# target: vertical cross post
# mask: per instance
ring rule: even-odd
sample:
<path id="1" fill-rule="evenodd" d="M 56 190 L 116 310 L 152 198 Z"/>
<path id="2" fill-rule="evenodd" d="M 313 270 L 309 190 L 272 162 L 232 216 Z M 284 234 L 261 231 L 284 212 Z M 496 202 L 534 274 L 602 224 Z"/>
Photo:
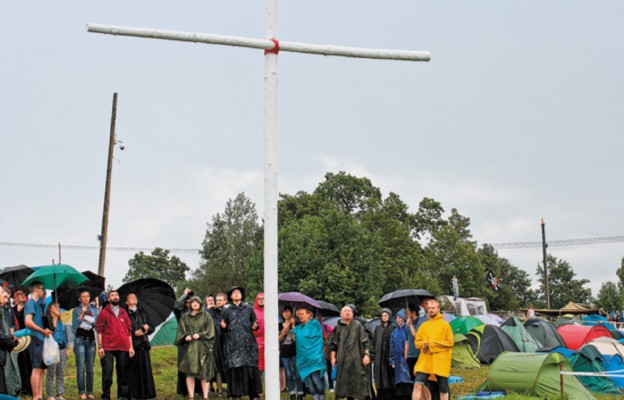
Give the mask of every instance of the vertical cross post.
<path id="1" fill-rule="evenodd" d="M 265 332 L 265 389 L 266 399 L 280 399 L 278 329 L 271 329 L 278 320 L 278 222 L 277 147 L 277 131 L 276 127 L 277 115 L 277 59 L 279 49 L 276 42 L 274 50 L 265 50 L 264 119 L 264 229 L 264 267 L 265 319 L 268 323 Z M 267 0 L 266 13 L 266 37 L 272 39 L 277 36 L 277 0 Z"/>

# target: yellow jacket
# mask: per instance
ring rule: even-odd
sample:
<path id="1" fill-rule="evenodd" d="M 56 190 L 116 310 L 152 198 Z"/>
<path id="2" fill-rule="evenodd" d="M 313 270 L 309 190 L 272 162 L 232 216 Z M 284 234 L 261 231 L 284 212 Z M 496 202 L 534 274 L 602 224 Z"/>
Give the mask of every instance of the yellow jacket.
<path id="1" fill-rule="evenodd" d="M 415 366 L 414 371 L 446 377 L 450 376 L 451 362 L 451 355 L 454 344 L 454 338 L 452 330 L 448 322 L 445 321 L 441 313 L 432 318 L 422 324 L 418 330 L 414 342 L 417 349 L 422 350 Z M 428 350 L 424 349 L 424 343 L 428 343 Z"/>

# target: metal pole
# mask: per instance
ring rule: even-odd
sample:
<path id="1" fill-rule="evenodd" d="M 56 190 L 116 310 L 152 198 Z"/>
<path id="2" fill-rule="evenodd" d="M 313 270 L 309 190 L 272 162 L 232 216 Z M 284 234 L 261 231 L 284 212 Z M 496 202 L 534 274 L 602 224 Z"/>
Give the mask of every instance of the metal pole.
<path id="1" fill-rule="evenodd" d="M 277 74 L 278 56 L 277 52 L 266 51 L 265 55 L 264 146 L 264 217 L 265 221 L 264 234 L 264 282 L 265 304 L 265 321 L 269 321 L 269 325 L 278 320 L 278 237 L 277 214 L 278 193 L 277 170 L 277 130 L 276 126 L 277 112 Z M 278 330 L 274 329 L 265 329 L 265 392 L 267 400 L 280 400 Z M 277 0 L 267 0 L 266 9 L 266 34 L 269 39 L 277 37 Z"/>
<path id="2" fill-rule="evenodd" d="M 59 262 L 59 264 L 62 264 L 61 253 L 61 244 L 59 241 L 58 246 Z"/>
<path id="3" fill-rule="evenodd" d="M 87 27 L 87 32 L 115 35 L 187 42 L 213 44 L 259 49 L 270 50 L 275 49 L 275 43 L 269 39 L 276 37 L 271 35 L 266 39 L 259 39 L 237 36 L 229 36 L 223 35 L 175 31 L 149 28 L 139 28 L 93 24 L 89 23 Z M 332 56 L 409 61 L 430 61 L 431 57 L 430 52 L 392 49 L 367 49 L 344 46 L 338 46 L 326 44 L 312 44 L 295 42 L 279 41 L 279 47 L 280 51 Z"/>
<path id="4" fill-rule="evenodd" d="M 113 157 L 115 142 L 115 130 L 117 106 L 117 100 L 118 94 L 114 93 L 113 98 L 112 113 L 111 118 L 109 144 L 107 166 L 103 212 L 102 225 L 100 239 L 100 248 L 98 270 L 98 275 L 104 276 L 107 239 L 108 219 L 110 199 L 111 176 L 112 174 Z"/>
<path id="5" fill-rule="evenodd" d="M 545 285 L 545 292 L 547 304 L 547 308 L 550 309 L 551 305 L 550 303 L 549 282 L 548 272 L 547 255 L 547 248 L 545 232 L 545 223 L 543 219 L 541 219 L 542 244 L 543 260 L 544 273 Z"/>

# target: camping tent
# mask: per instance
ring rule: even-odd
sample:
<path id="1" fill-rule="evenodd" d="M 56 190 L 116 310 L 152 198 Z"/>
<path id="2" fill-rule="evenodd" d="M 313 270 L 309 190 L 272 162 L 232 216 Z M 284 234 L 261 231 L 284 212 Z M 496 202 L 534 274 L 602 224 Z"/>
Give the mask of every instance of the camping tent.
<path id="1" fill-rule="evenodd" d="M 488 314 L 484 315 L 474 315 L 474 317 L 480 320 L 485 324 L 499 326 L 501 325 L 501 322 L 497 319 L 494 318 L 489 315 L 491 314 Z"/>
<path id="2" fill-rule="evenodd" d="M 558 333 L 560 334 L 566 344 L 566 347 L 576 351 L 584 344 L 587 343 L 593 339 L 602 336 L 611 337 L 611 335 L 607 329 L 603 326 L 598 325 L 596 326 L 568 325 L 564 325 L 557 328 Z"/>
<path id="3" fill-rule="evenodd" d="M 481 385 L 480 390 L 501 391 L 522 393 L 543 398 L 560 398 L 560 366 L 565 371 L 571 371 L 570 364 L 564 356 L 557 352 L 547 353 L 523 353 L 503 352 L 494 362 L 489 369 L 487 380 Z M 565 376 L 563 390 L 567 399 L 574 400 L 587 400 L 594 399 L 593 395 L 587 390 L 575 376 Z"/>
<path id="4" fill-rule="evenodd" d="M 586 316 L 582 318 L 582 324 L 588 326 L 603 325 L 609 329 L 615 329 L 615 325 L 612 323 L 605 317 L 601 315 L 597 314 L 592 314 Z"/>
<path id="5" fill-rule="evenodd" d="M 565 325 L 571 324 L 574 325 L 582 325 L 582 324 L 581 320 L 577 316 L 570 314 L 565 314 L 559 317 L 558 317 L 554 324 L 558 327 Z"/>
<path id="6" fill-rule="evenodd" d="M 548 349 L 560 346 L 565 347 L 565 343 L 559 334 L 554 324 L 542 319 L 534 318 L 536 319 L 530 319 L 524 322 L 525 329 L 542 344 L 543 347 Z"/>
<path id="7" fill-rule="evenodd" d="M 624 377 L 622 373 L 624 370 L 624 360 L 621 356 L 617 355 L 603 355 L 603 362 L 607 373 L 611 373 L 617 376 L 609 376 L 619 389 L 624 388 Z"/>
<path id="8" fill-rule="evenodd" d="M 602 355 L 613 355 L 617 354 L 624 359 L 624 345 L 619 341 L 612 338 L 604 337 L 599 337 L 589 341 L 588 345 L 589 344 L 595 346 Z"/>
<path id="9" fill-rule="evenodd" d="M 474 317 L 468 316 L 463 316 L 457 318 L 450 322 L 450 324 L 454 334 L 460 333 L 465 335 L 467 333 L 472 329 L 476 327 L 484 324 L 482 321 Z"/>
<path id="10" fill-rule="evenodd" d="M 510 336 L 521 352 L 535 352 L 539 348 L 543 347 L 543 345 L 525 329 L 524 324 L 519 319 L 514 316 L 509 318 L 501 325 L 501 329 L 507 333 Z"/>
<path id="11" fill-rule="evenodd" d="M 572 367 L 573 371 L 577 372 L 600 373 L 605 373 L 605 368 L 603 358 L 599 351 L 593 345 L 587 344 L 577 351 L 569 360 Z M 589 391 L 605 394 L 618 394 L 619 390 L 616 385 L 609 377 L 603 376 L 597 376 L 579 375 L 578 378 Z"/>
<path id="12" fill-rule="evenodd" d="M 475 355 L 470 344 L 470 341 L 464 335 L 460 334 L 454 334 L 454 346 L 452 352 L 452 367 L 469 368 L 478 368 L 481 366 L 479 361 Z"/>
<path id="13" fill-rule="evenodd" d="M 501 352 L 506 351 L 518 352 L 519 350 L 513 340 L 503 330 L 496 326 L 490 325 L 482 325 L 472 329 L 472 330 L 465 335 L 470 341 L 473 352 L 477 357 L 481 363 L 491 364 Z"/>
<path id="14" fill-rule="evenodd" d="M 178 328 L 178 324 L 175 317 L 171 317 L 166 321 L 159 326 L 152 336 L 149 343 L 153 346 L 164 346 L 173 344 L 177 333 Z"/>

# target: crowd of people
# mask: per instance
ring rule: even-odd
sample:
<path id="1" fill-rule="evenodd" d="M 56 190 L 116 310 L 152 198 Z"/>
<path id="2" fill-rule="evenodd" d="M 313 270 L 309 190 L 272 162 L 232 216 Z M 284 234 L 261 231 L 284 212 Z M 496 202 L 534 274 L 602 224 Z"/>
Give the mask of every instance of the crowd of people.
<path id="1" fill-rule="evenodd" d="M 264 334 L 266 329 L 278 329 L 282 391 L 288 392 L 291 400 L 301 400 L 309 396 L 315 400 L 324 400 L 328 389 L 335 392 L 335 398 L 360 399 L 447 399 L 453 337 L 450 326 L 442 317 L 439 303 L 432 298 L 421 305 L 410 304 L 394 315 L 390 309 L 383 309 L 380 315 L 381 322 L 371 331 L 366 320 L 357 316 L 357 309 L 352 303 L 343 307 L 335 327 L 325 324 L 314 308 L 282 306 L 280 321 L 264 322 L 264 293 L 258 293 L 252 306 L 245 301 L 245 288 L 236 285 L 227 292 L 200 298 L 187 288 L 175 303 L 173 311 L 179 327 L 173 344 L 178 348 L 178 372 L 177 393 L 192 400 L 196 397 L 206 399 L 212 390 L 218 397 L 259 399 L 263 391 L 264 353 Z M 149 336 L 154 330 L 135 293 L 126 294 L 124 306 L 117 290 L 109 291 L 106 304 L 102 308 L 96 307 L 87 290 L 79 292 L 79 304 L 72 312 L 73 346 L 68 339 L 58 305 L 53 301 L 45 308 L 45 291 L 41 283 L 35 281 L 29 288 L 29 299 L 21 289 L 14 292 L 12 306 L 9 300 L 11 293 L 7 287 L 0 288 L 0 394 L 31 395 L 33 399 L 63 400 L 65 368 L 72 347 L 76 366 L 77 393 L 67 398 L 94 399 L 94 362 L 97 354 L 102 368 L 101 399 L 109 399 L 115 371 L 118 399 L 153 399 L 157 397 L 151 365 Z M 43 356 L 44 344 L 50 337 L 57 343 L 60 354 L 54 364 L 48 365 Z M 25 328 L 29 330 L 30 336 L 15 336 Z M 26 346 L 26 351 L 11 351 Z"/>

